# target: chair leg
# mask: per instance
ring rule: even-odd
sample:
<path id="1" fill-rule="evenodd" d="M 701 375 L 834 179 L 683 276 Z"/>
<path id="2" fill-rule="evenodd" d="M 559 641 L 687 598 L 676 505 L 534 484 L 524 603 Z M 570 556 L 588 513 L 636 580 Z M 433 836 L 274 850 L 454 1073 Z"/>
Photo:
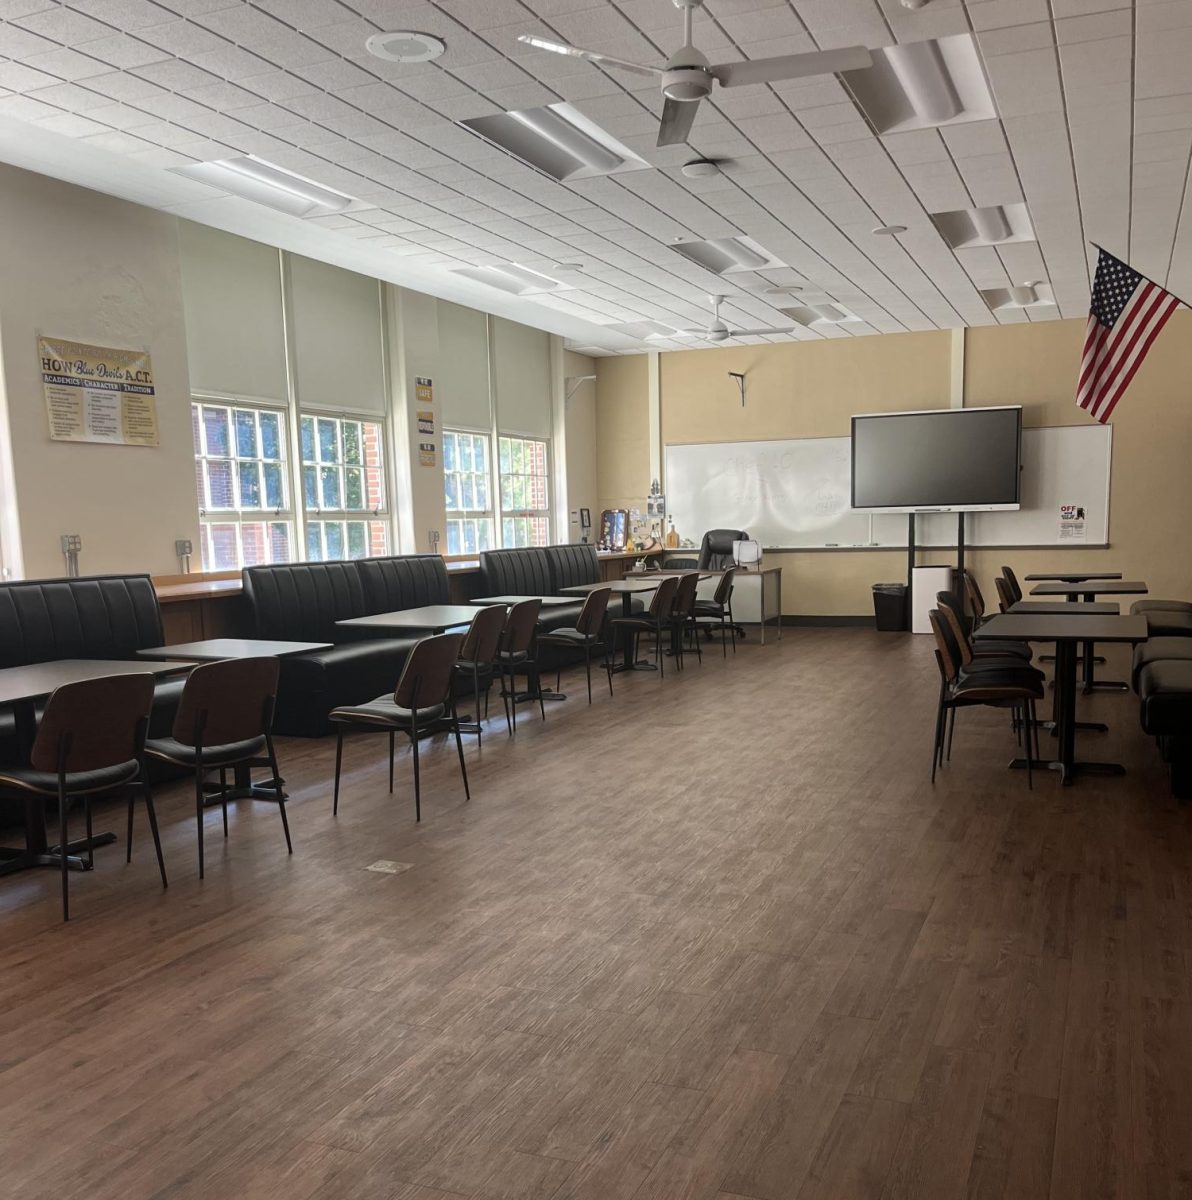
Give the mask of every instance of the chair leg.
<path id="1" fill-rule="evenodd" d="M 942 723 L 945 717 L 944 697 L 942 687 L 937 703 L 937 707 L 933 738 L 931 780 L 934 785 L 939 759 L 939 754 L 942 730 Z"/>
<path id="2" fill-rule="evenodd" d="M 1028 790 L 1033 790 L 1033 767 L 1034 755 L 1031 748 L 1031 729 L 1029 723 L 1026 730 L 1027 738 L 1027 768 Z M 1025 701 L 1023 705 L 1023 717 L 1024 721 L 1029 721 L 1029 704 Z"/>
<path id="3" fill-rule="evenodd" d="M 83 802 L 88 859 L 88 870 L 94 870 L 94 853 L 93 828 L 91 804 L 89 796 L 83 795 Z"/>
<path id="4" fill-rule="evenodd" d="M 452 721 L 461 771 L 465 789 L 465 798 L 470 801 L 470 790 L 467 776 L 465 760 L 462 747 L 462 741 L 457 710 L 453 704 L 452 709 Z"/>
<path id="5" fill-rule="evenodd" d="M 416 723 L 412 728 L 410 735 L 412 749 L 416 818 L 416 822 L 420 822 L 421 817 L 420 808 L 420 768 L 417 729 Z"/>
<path id="6" fill-rule="evenodd" d="M 127 817 L 126 861 L 126 865 L 131 863 L 134 820 L 135 792 L 130 790 Z"/>
<path id="7" fill-rule="evenodd" d="M 337 816 L 340 787 L 343 744 L 343 727 L 337 725 L 337 737 L 335 767 L 333 802 L 333 816 Z"/>
<path id="8" fill-rule="evenodd" d="M 585 664 L 587 687 L 588 704 L 591 705 L 592 701 L 591 670 L 591 643 L 585 641 Z"/>
<path id="9" fill-rule="evenodd" d="M 293 851 L 282 781 L 271 734 L 266 734 L 266 743 L 271 771 L 286 842 L 288 854 L 292 855 Z"/>
<path id="10" fill-rule="evenodd" d="M 948 732 L 946 754 L 946 760 L 950 762 L 956 718 L 957 709 L 953 707 L 950 712 L 948 726 Z"/>
<path id="11" fill-rule="evenodd" d="M 722 646 L 722 657 L 727 660 L 727 628 L 722 614 L 720 627 Z"/>
<path id="12" fill-rule="evenodd" d="M 163 889 L 167 888 L 168 884 L 153 795 L 148 779 L 147 774 L 143 772 L 144 777 L 143 784 L 146 809 L 162 881 Z"/>
<path id="13" fill-rule="evenodd" d="M 69 906 L 68 827 L 67 804 L 64 781 L 60 780 L 59 785 L 59 846 L 61 877 L 61 886 L 63 917 L 64 922 L 69 920 Z"/>
<path id="14" fill-rule="evenodd" d="M 613 647 L 613 640 L 610 638 L 605 645 L 605 666 L 607 677 L 610 697 L 614 695 L 613 688 L 613 661 L 612 657 Z"/>
<path id="15" fill-rule="evenodd" d="M 392 794 L 394 787 L 394 767 L 395 745 L 395 731 L 389 731 L 389 793 Z"/>
<path id="16" fill-rule="evenodd" d="M 661 624 L 654 630 L 655 640 L 655 664 L 659 671 L 660 678 L 664 678 L 665 674 L 665 667 L 664 658 L 661 654 L 661 641 L 662 629 Z"/>
<path id="17" fill-rule="evenodd" d="M 219 772 L 220 786 L 220 796 L 224 838 L 228 837 L 227 783 L 227 774 L 226 767 L 221 767 Z"/>
<path id="18" fill-rule="evenodd" d="M 536 661 L 533 666 L 533 686 L 539 702 L 542 722 L 545 722 L 545 711 L 544 698 L 541 683 L 541 675 Z"/>
<path id="19" fill-rule="evenodd" d="M 199 878 L 203 880 L 205 871 L 204 852 L 204 819 L 205 815 L 203 785 L 203 773 L 200 760 L 195 769 L 196 806 L 198 850 Z"/>
<path id="20" fill-rule="evenodd" d="M 503 665 L 500 670 L 501 687 L 501 696 L 503 703 L 507 725 L 507 731 L 510 737 L 513 733 L 513 726 L 511 720 L 509 699 L 506 687 L 506 673 Z"/>
<path id="21" fill-rule="evenodd" d="M 478 664 L 474 662 L 473 667 L 474 701 L 474 708 L 478 749 L 482 744 L 482 728 L 480 708 L 479 669 Z"/>
<path id="22" fill-rule="evenodd" d="M 702 651 L 699 627 L 692 617 L 690 625 L 690 631 L 694 641 L 697 654 L 697 660 L 702 666 Z"/>

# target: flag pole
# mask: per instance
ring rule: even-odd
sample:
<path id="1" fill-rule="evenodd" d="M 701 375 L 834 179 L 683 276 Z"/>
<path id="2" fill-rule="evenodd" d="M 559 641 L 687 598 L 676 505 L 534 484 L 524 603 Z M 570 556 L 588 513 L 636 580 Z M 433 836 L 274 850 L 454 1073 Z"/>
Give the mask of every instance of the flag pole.
<path id="1" fill-rule="evenodd" d="M 1192 309 L 1192 304 L 1177 295 L 1164 285 L 1158 283 L 1133 267 L 1123 259 L 1119 259 L 1117 255 L 1098 244 L 1092 241 L 1088 243 L 1102 253 L 1108 254 L 1121 262 L 1154 286 L 1160 288 L 1175 299 L 1186 308 Z"/>

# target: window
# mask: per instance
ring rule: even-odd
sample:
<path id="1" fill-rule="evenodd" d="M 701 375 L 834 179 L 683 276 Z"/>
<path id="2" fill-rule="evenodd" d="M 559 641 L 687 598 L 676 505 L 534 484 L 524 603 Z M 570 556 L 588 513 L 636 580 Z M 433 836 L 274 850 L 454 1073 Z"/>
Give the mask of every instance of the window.
<path id="1" fill-rule="evenodd" d="M 545 441 L 500 435 L 498 442 L 501 510 L 502 514 L 502 545 L 506 547 L 543 546 L 549 544 L 549 522 L 548 447 Z"/>
<path id="2" fill-rule="evenodd" d="M 494 524 L 491 495 L 490 440 L 487 434 L 445 430 L 443 434 L 443 454 L 447 525 L 447 555 L 476 553 L 494 547 Z"/>
<path id="3" fill-rule="evenodd" d="M 288 562 L 292 559 L 293 525 L 287 477 L 285 422 L 281 411 L 205 402 L 192 403 L 192 425 L 201 533 L 201 559 L 204 570 L 226 570 L 264 563 Z"/>
<path id="4" fill-rule="evenodd" d="M 388 554 L 388 525 L 384 479 L 384 451 L 381 425 L 377 422 L 358 419 L 304 415 L 300 417 L 301 473 L 306 519 L 306 559 L 314 561 L 363 558 Z"/>

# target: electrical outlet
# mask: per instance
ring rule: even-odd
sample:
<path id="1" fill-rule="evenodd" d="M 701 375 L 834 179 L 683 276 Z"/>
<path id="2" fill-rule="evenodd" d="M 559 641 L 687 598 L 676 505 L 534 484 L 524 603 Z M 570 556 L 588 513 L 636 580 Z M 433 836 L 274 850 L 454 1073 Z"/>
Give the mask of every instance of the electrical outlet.
<path id="1" fill-rule="evenodd" d="M 65 534 L 61 536 L 61 548 L 64 554 L 76 554 L 81 552 L 81 536 L 77 534 Z"/>
<path id="2" fill-rule="evenodd" d="M 190 556 L 193 552 L 193 548 L 191 540 L 183 539 L 179 539 L 175 541 L 175 552 L 177 557 Z"/>

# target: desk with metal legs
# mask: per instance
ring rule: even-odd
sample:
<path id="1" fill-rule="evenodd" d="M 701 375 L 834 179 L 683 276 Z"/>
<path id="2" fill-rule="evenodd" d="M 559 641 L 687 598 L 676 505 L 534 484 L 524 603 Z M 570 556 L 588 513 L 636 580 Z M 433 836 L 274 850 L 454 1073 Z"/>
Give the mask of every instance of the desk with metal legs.
<path id="1" fill-rule="evenodd" d="M 613 593 L 621 596 L 623 616 L 628 617 L 632 615 L 632 600 L 634 595 L 655 590 L 658 584 L 645 579 L 634 579 L 627 578 L 608 582 L 576 585 L 559 589 L 564 595 L 583 596 L 596 588 L 607 587 Z M 655 670 L 654 664 L 634 660 L 633 650 L 636 641 L 631 637 L 626 637 L 623 649 L 623 662 L 613 667 L 615 673 L 632 670 Z"/>
<path id="2" fill-rule="evenodd" d="M 1040 765 L 1059 773 L 1065 785 L 1070 785 L 1080 773 L 1124 775 L 1124 767 L 1116 763 L 1077 761 L 1075 757 L 1076 709 L 1078 644 L 1090 640 L 1102 643 L 1134 644 L 1147 640 L 1148 628 L 1143 616 L 1111 616 L 1008 613 L 995 616 L 981 626 L 981 639 L 1054 643 L 1056 648 L 1055 673 L 1055 710 L 1058 758 Z M 1026 767 L 1026 759 L 1015 759 L 1011 766 Z"/>
<path id="3" fill-rule="evenodd" d="M 1084 577 L 1079 581 L 1058 581 L 1038 583 L 1031 591 L 1031 596 L 1048 597 L 1063 597 L 1069 602 L 1095 602 L 1098 596 L 1145 595 L 1148 591 L 1147 584 L 1136 581 L 1123 581 L 1119 578 L 1098 581 L 1090 577 Z M 1086 695 L 1094 690 L 1128 691 L 1128 684 L 1122 681 L 1096 680 L 1094 670 L 1094 641 L 1086 641 L 1083 645 L 1083 689 Z"/>

